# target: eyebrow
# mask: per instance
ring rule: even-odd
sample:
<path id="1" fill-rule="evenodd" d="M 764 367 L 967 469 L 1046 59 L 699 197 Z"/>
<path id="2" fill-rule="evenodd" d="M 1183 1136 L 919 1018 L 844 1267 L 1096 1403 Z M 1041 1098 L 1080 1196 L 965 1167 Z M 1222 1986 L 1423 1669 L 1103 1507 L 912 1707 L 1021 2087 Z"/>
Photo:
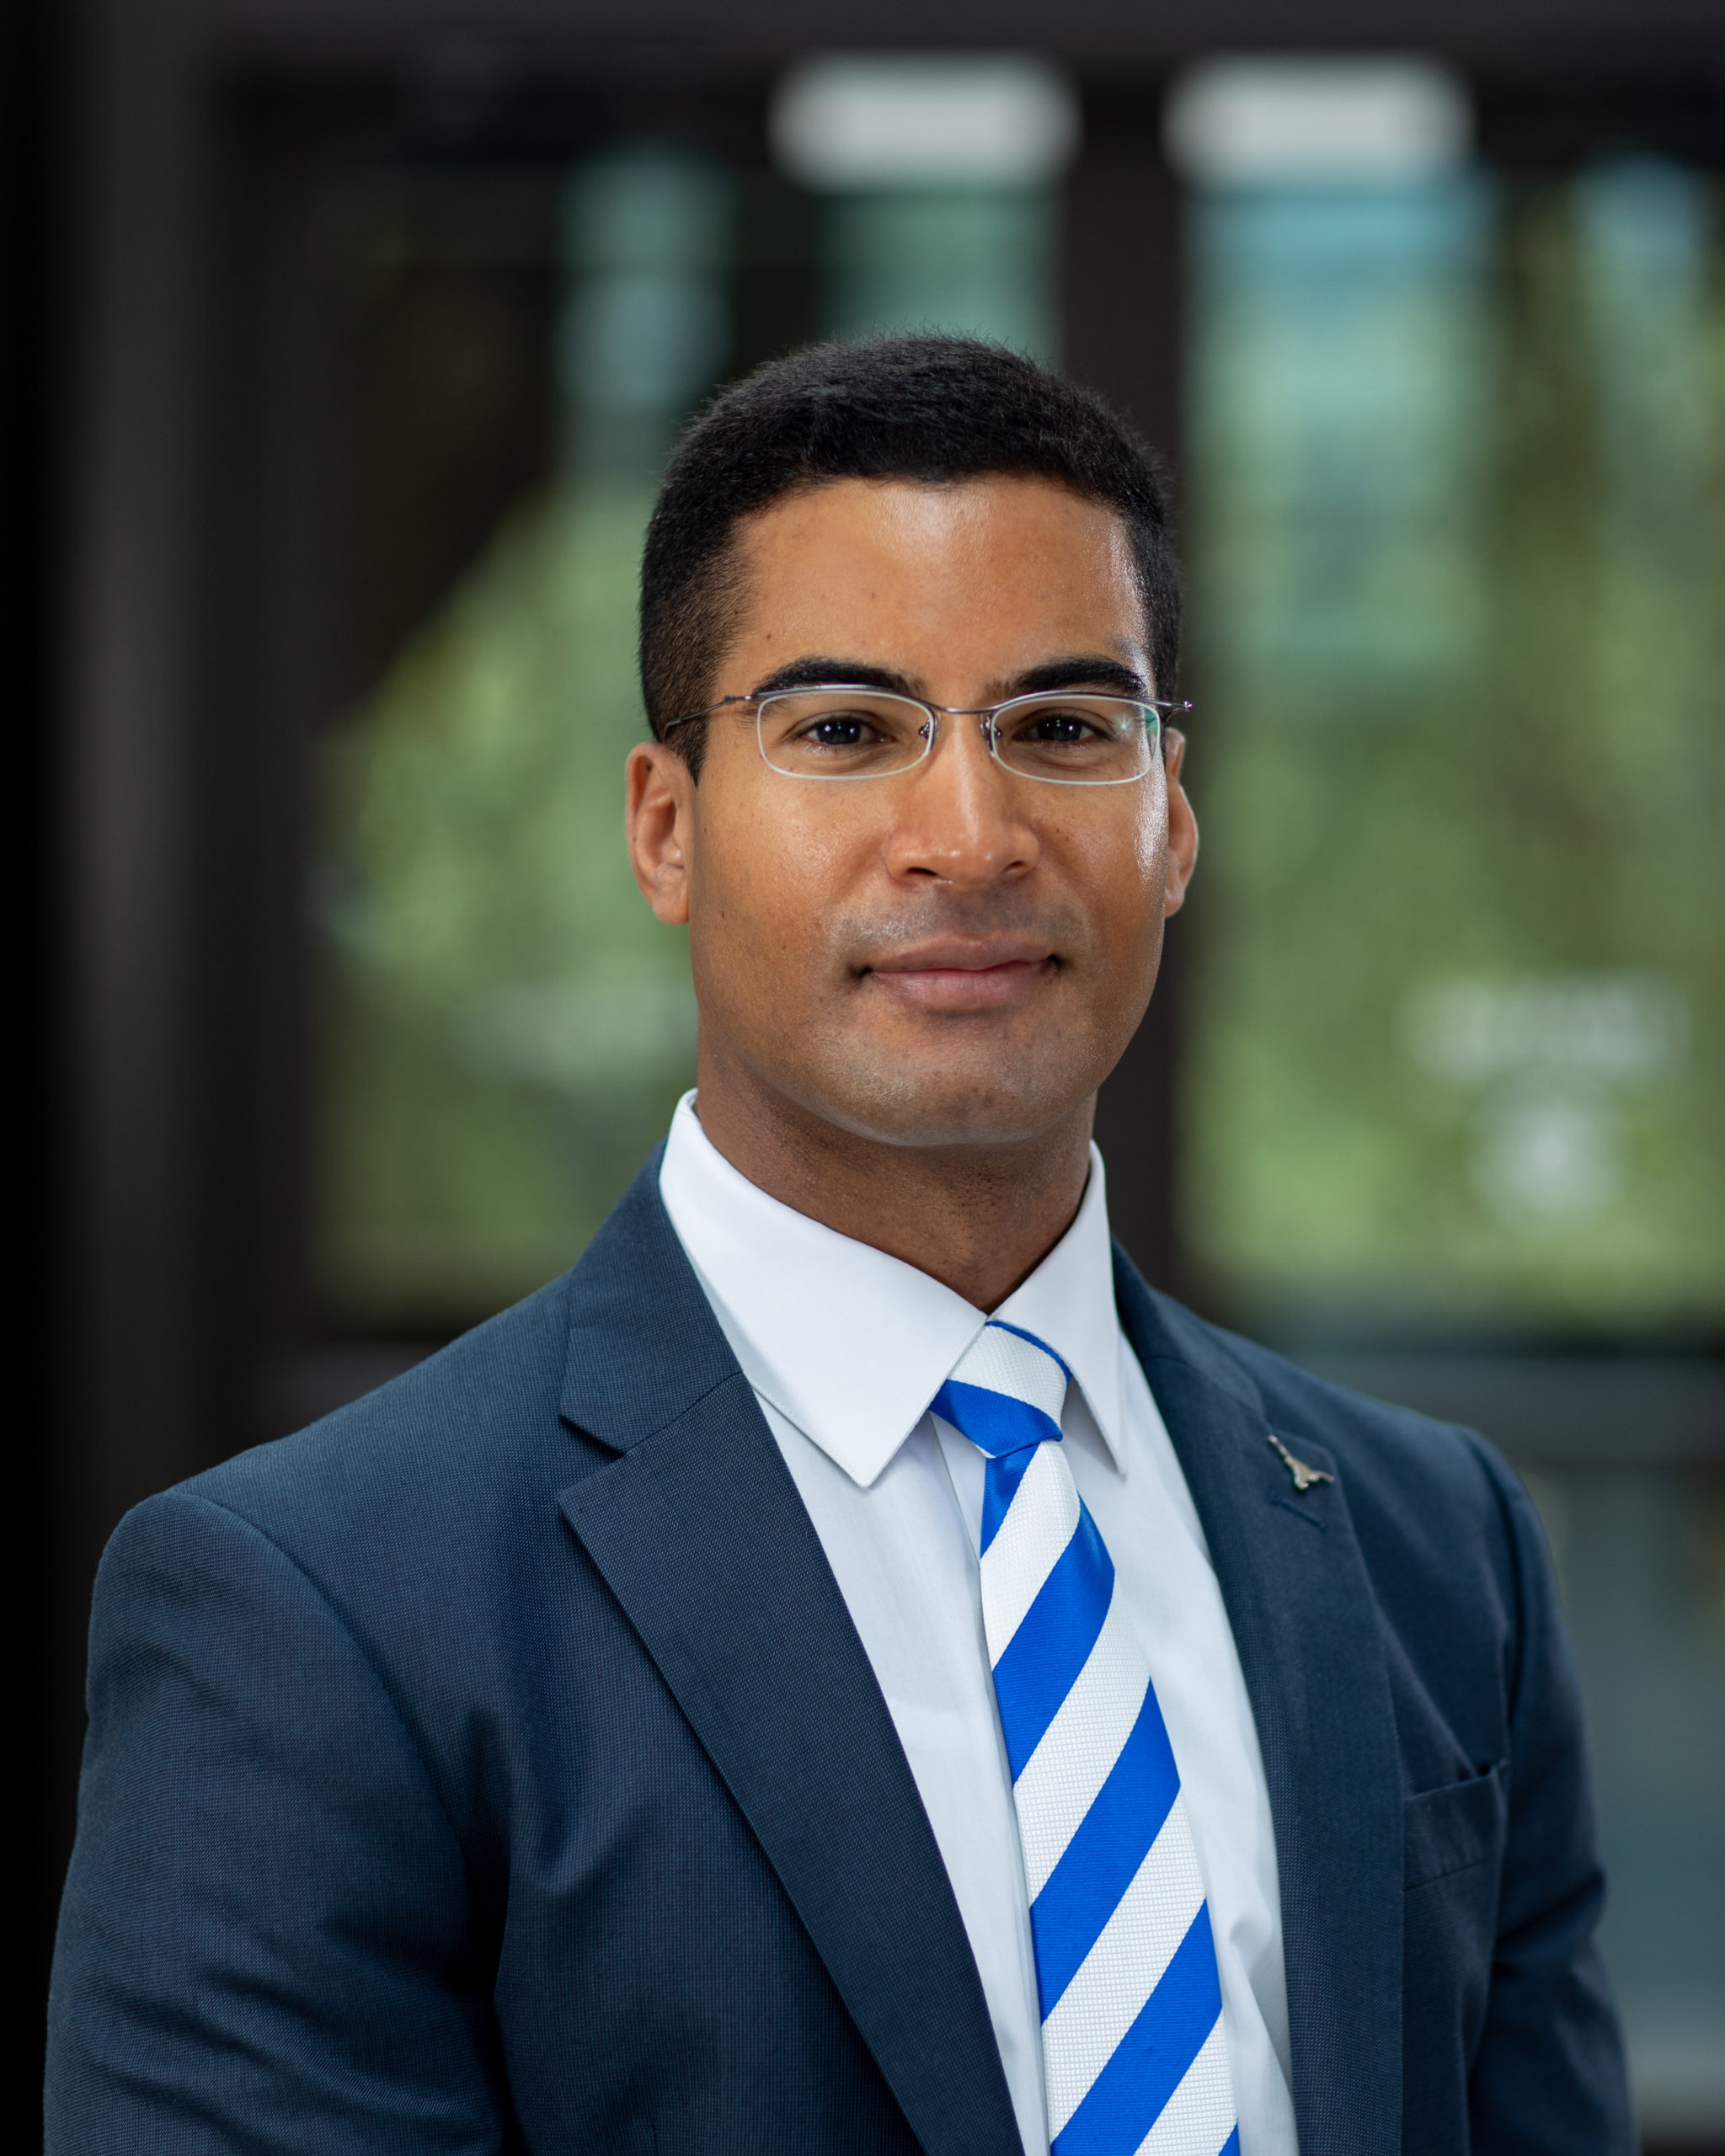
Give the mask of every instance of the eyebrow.
<path id="1" fill-rule="evenodd" d="M 1120 659 L 1103 654 L 1089 654 L 1057 659 L 1025 671 L 1000 691 L 1004 696 L 1055 691 L 1092 688 L 1141 701 L 1149 697 L 1149 686 L 1142 675 Z"/>
<path id="2" fill-rule="evenodd" d="M 1088 688 L 1142 701 L 1148 697 L 1148 686 L 1142 675 L 1120 659 L 1103 654 L 1079 654 L 1049 660 L 991 686 L 991 697 L 1001 702 L 1019 695 Z M 786 664 L 757 682 L 751 694 L 758 696 L 792 689 L 832 685 L 857 686 L 921 699 L 923 686 L 916 677 L 875 664 L 822 654 L 806 654 Z"/>
<path id="3" fill-rule="evenodd" d="M 914 678 L 895 670 L 865 662 L 818 654 L 808 654 L 787 663 L 759 681 L 750 693 L 756 697 L 781 691 L 832 685 L 874 688 L 912 697 L 920 697 L 921 689 Z"/>

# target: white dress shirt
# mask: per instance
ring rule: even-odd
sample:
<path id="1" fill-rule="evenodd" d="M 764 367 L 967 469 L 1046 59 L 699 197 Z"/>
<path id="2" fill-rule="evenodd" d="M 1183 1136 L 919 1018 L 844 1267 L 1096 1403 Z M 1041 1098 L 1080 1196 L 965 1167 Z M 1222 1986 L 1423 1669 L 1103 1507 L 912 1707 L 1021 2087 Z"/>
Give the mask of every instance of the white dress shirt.
<path id="1" fill-rule="evenodd" d="M 1047 2156 L 1049 2147 L 1032 1937 L 1011 1783 L 984 1637 L 978 1557 L 985 1460 L 977 1449 L 927 1412 L 932 1396 L 983 1325 L 985 1314 L 926 1273 L 784 1206 L 748 1181 L 706 1139 L 690 1093 L 676 1110 L 660 1184 L 670 1218 L 788 1463 L 880 1685 L 948 1870 L 981 1980 L 1026 2152 Z M 1201 1527 L 1159 1410 L 1115 1312 L 1102 1159 L 1095 1149 L 1079 1214 L 1063 1239 L 996 1314 L 1055 1348 L 1074 1373 L 1063 1416 L 1064 1443 L 1077 1486 L 1108 1550 L 1146 1657 L 1185 1793 L 1214 1930 L 1242 2156 L 1296 2156 L 1276 1857 L 1265 1776 L 1241 1667 Z"/>

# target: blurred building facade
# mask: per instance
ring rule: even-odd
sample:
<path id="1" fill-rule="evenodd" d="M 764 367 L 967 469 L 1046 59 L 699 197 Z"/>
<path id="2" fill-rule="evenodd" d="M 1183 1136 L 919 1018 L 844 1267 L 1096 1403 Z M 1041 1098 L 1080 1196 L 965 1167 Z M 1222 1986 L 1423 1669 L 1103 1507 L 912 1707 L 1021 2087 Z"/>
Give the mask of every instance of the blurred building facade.
<path id="1" fill-rule="evenodd" d="M 1614 1894 L 1607 1929 L 1650 2146 L 1725 2149 L 1725 64 L 1701 7 L 1404 9 L 1394 35 L 1343 8 L 1285 9 L 1017 6 L 798 10 L 515 0 L 460 17 L 419 0 L 120 0 L 67 17 L 36 56 L 50 88 L 39 398 L 51 600 L 35 624 L 50 768 L 54 1040 L 40 1445 L 49 1510 L 44 1925 L 69 1838 L 84 1615 L 99 1546 L 128 1503 L 348 1399 L 572 1262 L 692 1082 L 694 1022 L 685 951 L 640 905 L 621 853 L 617 772 L 642 724 L 633 673 L 635 558 L 659 468 L 678 427 L 715 385 L 807 339 L 925 324 L 1002 338 L 1106 390 L 1174 462 L 1191 583 L 1192 776 L 1206 857 L 1155 1006 L 1102 1104 L 1117 1230 L 1153 1278 L 1344 1380 L 1483 1428 L 1528 1475 L 1557 1552 L 1584 1668 Z"/>

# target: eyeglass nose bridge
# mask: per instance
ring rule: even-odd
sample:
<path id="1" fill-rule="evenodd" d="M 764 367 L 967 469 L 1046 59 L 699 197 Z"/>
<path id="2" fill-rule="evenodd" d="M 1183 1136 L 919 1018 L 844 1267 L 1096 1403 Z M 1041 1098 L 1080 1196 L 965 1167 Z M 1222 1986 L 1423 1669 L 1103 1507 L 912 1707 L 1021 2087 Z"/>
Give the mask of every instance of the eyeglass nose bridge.
<path id="1" fill-rule="evenodd" d="M 926 744 L 921 755 L 908 769 L 914 770 L 931 760 L 940 739 L 943 719 L 973 717 L 979 720 L 979 728 L 992 762 L 1010 776 L 1017 776 L 1001 754 L 1001 733 L 998 713 L 1005 706 L 972 707 L 943 707 L 916 697 L 905 699 L 919 705 L 928 715 L 924 726 L 919 729 Z"/>

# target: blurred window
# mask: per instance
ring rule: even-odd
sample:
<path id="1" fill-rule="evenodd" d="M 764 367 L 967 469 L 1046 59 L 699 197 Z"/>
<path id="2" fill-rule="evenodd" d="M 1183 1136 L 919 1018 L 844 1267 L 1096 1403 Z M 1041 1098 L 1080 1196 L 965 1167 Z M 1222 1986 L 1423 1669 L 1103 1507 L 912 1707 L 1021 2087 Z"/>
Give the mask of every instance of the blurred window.
<path id="1" fill-rule="evenodd" d="M 1725 1315 L 1725 694 L 1718 596 L 1725 568 L 1725 328 L 1717 183 L 1671 163 L 1637 157 L 1537 185 L 1493 178 L 1468 161 L 1454 85 L 1415 68 L 1234 63 L 1199 72 L 1176 95 L 1169 139 L 1194 183 L 1188 467 L 1196 686 L 1194 780 L 1208 836 L 1183 1098 L 1188 1147 L 1182 1228 L 1220 1298 L 1289 1333 L 1415 1322 L 1518 1331 L 1703 1329 Z"/>
<path id="2" fill-rule="evenodd" d="M 486 184 L 470 182 L 440 223 L 414 198 L 367 205 L 349 239 L 361 307 L 375 315 L 376 366 L 403 375 L 455 364 L 511 253 L 548 280 L 549 469 L 508 504 L 473 563 L 388 661 L 376 689 L 329 737 L 318 912 L 323 930 L 323 1055 L 314 1261 L 325 1303 L 348 1328 L 413 1335 L 457 1328 L 566 1269 L 664 1129 L 678 1093 L 692 1080 L 695 1023 L 684 937 L 657 925 L 633 884 L 621 839 L 621 771 L 628 749 L 644 734 L 634 670 L 636 578 L 644 523 L 673 430 L 728 360 L 735 192 L 725 172 L 689 151 L 644 143 L 613 151 L 578 168 L 531 214 L 479 219 Z M 432 274 L 446 286 L 446 307 L 430 326 L 404 296 Z"/>

